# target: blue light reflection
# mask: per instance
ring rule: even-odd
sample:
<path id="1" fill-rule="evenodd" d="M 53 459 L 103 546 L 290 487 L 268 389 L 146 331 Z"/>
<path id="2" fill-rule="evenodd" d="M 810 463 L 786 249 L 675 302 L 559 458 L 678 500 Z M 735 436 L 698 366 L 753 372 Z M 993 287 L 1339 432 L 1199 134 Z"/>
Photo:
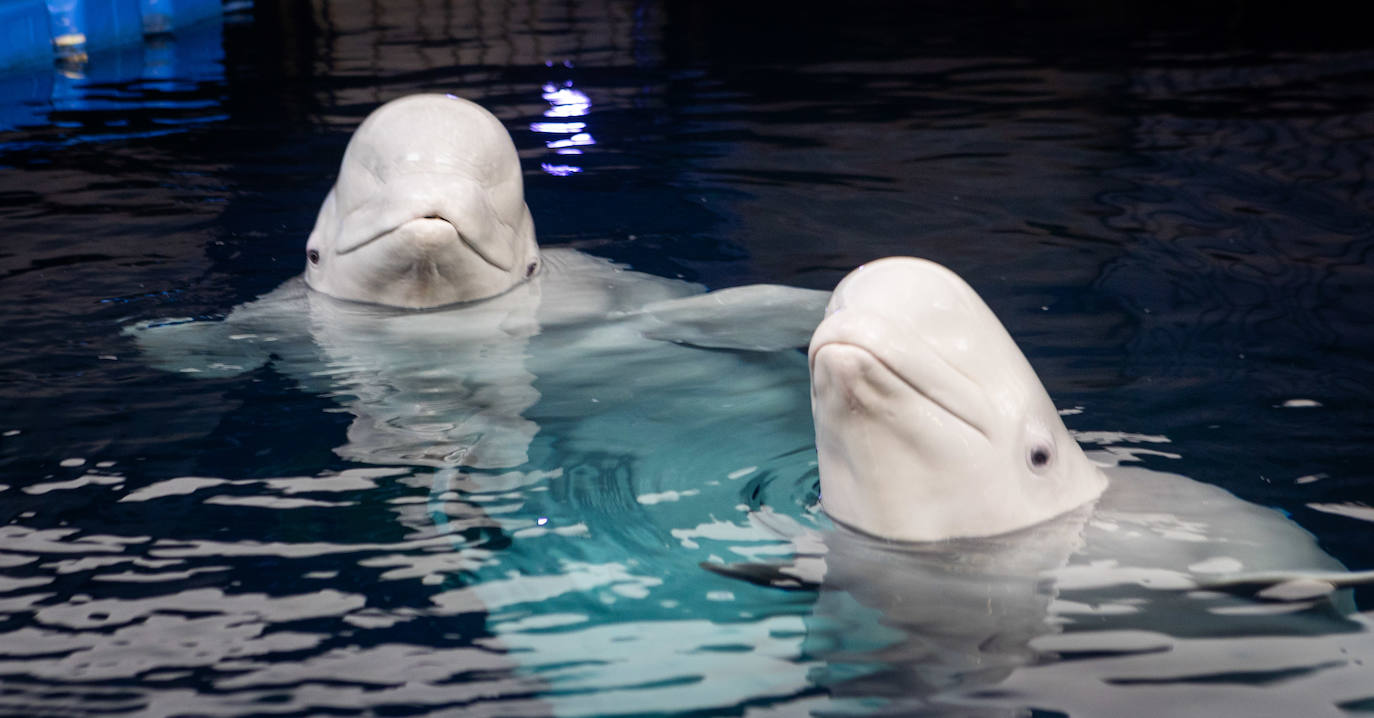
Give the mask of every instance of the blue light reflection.
<path id="1" fill-rule="evenodd" d="M 580 121 L 569 121 L 569 118 L 585 117 L 589 114 L 592 103 L 587 95 L 574 87 L 569 79 L 561 84 L 547 83 L 542 87 L 542 96 L 551 105 L 542 115 L 555 121 L 543 121 L 531 123 L 530 128 L 533 132 L 558 136 L 545 141 L 546 146 L 559 155 L 579 155 L 583 153 L 582 148 L 597 144 L 592 135 L 586 131 L 588 123 Z M 578 166 L 545 162 L 540 165 L 546 173 L 556 176 L 567 176 L 582 172 L 582 168 Z"/>

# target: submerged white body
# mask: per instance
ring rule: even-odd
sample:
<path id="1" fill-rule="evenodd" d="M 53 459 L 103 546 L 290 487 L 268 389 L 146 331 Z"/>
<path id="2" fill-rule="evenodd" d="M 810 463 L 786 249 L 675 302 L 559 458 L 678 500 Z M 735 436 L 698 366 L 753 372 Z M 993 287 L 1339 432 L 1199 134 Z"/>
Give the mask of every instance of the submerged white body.
<path id="1" fill-rule="evenodd" d="M 839 522 L 880 537 L 914 542 L 996 535 L 1020 529 L 1059 515 L 1098 497 L 1107 483 L 1066 429 L 1038 377 L 993 313 L 960 277 L 931 261 L 909 258 L 888 258 L 861 266 L 840 282 L 810 343 L 811 391 L 820 467 L 822 503 L 827 513 Z"/>

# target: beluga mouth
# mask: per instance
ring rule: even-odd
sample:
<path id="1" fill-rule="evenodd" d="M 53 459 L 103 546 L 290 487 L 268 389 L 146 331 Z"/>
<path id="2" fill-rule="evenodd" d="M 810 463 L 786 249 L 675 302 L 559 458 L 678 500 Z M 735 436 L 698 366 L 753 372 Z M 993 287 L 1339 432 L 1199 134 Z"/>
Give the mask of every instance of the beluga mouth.
<path id="1" fill-rule="evenodd" d="M 969 396 L 949 397 L 947 385 L 944 392 L 924 388 L 905 373 L 887 362 L 879 355 L 859 344 L 838 340 L 821 343 L 811 354 L 810 361 L 813 379 L 832 384 L 841 383 L 847 392 L 855 392 L 860 384 L 868 386 L 870 391 L 895 395 L 905 389 L 974 434 L 991 441 L 986 431 L 971 418 L 973 412 L 958 407 L 972 403 Z M 850 397 L 851 404 L 858 397 Z"/>
<path id="2" fill-rule="evenodd" d="M 384 238 L 395 236 L 403 232 L 409 235 L 422 238 L 431 243 L 438 244 L 447 241 L 462 241 L 462 236 L 454 224 L 437 215 L 426 215 L 405 222 L 391 229 L 383 230 L 348 245 L 341 247 L 337 254 L 344 255 L 354 252 Z M 468 245 L 476 253 L 481 256 L 480 252 Z M 482 257 L 490 263 L 490 259 Z"/>

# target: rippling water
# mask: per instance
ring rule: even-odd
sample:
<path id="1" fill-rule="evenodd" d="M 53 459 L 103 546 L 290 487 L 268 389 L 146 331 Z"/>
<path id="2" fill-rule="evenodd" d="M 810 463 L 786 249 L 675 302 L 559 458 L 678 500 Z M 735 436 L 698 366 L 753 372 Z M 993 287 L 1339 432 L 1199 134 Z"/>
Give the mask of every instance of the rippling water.
<path id="1" fill-rule="evenodd" d="M 1368 588 L 1300 604 L 1169 589 L 1171 575 L 1105 551 L 1118 525 L 1228 549 L 1185 568 L 1205 572 L 1231 558 L 1309 552 L 1312 565 L 1373 569 L 1371 241 L 1374 237 L 1374 48 L 1356 32 L 1274 12 L 1170 17 L 1124 9 L 1089 13 L 1062 6 L 811 9 L 768 4 L 737 8 L 665 3 L 260 3 L 225 20 L 59 70 L 0 77 L 0 323 L 0 713 L 11 715 L 545 715 L 549 714 L 1338 715 L 1374 710 Z M 198 375 L 165 371 L 124 330 L 168 316 L 216 319 L 298 274 L 304 241 L 351 130 L 378 102 L 419 90 L 455 92 L 491 107 L 516 138 L 541 244 L 616 260 L 654 277 L 721 287 L 765 280 L 826 289 L 857 263 L 893 253 L 927 256 L 960 271 L 1004 318 L 1083 440 L 1275 509 L 1233 536 L 1195 513 L 1070 517 L 1035 536 L 900 553 L 837 533 L 819 513 L 804 359 L 798 353 L 761 358 L 607 340 L 590 327 L 473 339 L 457 352 L 429 327 L 313 314 L 261 364 Z M 782 589 L 703 569 L 700 564 L 811 560 L 825 547 L 825 582 Z M 1094 584 L 1103 560 L 1137 572 L 1127 583 Z M 482 439 L 519 451 L 479 459 Z"/>

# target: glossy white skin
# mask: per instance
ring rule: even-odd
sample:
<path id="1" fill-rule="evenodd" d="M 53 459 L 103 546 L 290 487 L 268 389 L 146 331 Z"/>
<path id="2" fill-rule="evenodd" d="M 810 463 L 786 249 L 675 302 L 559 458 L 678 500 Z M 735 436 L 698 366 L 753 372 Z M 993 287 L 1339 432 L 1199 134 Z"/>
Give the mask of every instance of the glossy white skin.
<path id="1" fill-rule="evenodd" d="M 346 149 L 336 183 L 324 201 L 307 244 L 305 280 L 311 288 L 338 298 L 404 308 L 427 308 L 496 296 L 528 278 L 537 269 L 538 255 L 532 219 L 524 201 L 521 169 L 514 145 L 499 120 L 475 103 L 448 95 L 422 94 L 395 99 L 373 111 L 356 130 Z"/>
<path id="2" fill-rule="evenodd" d="M 834 291 L 825 318 L 812 337 L 809 350 L 812 402 L 824 510 L 836 521 L 879 537 L 910 542 L 1003 534 L 1048 520 L 1099 497 L 1107 479 L 1085 456 L 1066 428 L 1033 369 L 990 309 L 964 281 L 948 269 L 927 260 L 897 257 L 871 262 L 851 272 Z"/>

